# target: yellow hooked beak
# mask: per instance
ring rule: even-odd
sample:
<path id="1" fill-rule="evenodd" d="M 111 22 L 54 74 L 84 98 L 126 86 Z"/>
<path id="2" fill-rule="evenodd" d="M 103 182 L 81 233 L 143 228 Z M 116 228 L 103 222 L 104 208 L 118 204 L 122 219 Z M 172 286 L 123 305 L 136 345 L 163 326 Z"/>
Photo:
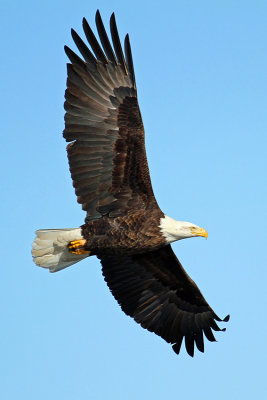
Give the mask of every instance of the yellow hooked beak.
<path id="1" fill-rule="evenodd" d="M 201 236 L 206 238 L 208 237 L 208 233 L 205 229 L 198 227 L 192 227 L 191 229 L 190 227 L 191 233 L 195 236 Z"/>

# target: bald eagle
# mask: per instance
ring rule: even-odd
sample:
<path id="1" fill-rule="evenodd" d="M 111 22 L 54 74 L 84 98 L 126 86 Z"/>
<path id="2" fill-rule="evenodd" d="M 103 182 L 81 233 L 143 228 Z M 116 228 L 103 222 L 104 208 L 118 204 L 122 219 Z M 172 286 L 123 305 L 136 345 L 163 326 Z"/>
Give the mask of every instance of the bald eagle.
<path id="1" fill-rule="evenodd" d="M 106 32 L 99 11 L 96 12 L 96 25 L 100 41 L 98 41 L 87 21 L 83 18 L 83 27 L 86 38 L 91 48 L 72 30 L 72 37 L 83 58 L 74 53 L 69 47 L 65 46 L 65 51 L 70 61 L 67 65 L 67 88 L 65 94 L 65 127 L 63 135 L 68 143 L 67 151 L 71 175 L 78 200 L 86 214 L 85 223 L 78 229 L 50 229 L 38 230 L 32 248 L 33 259 L 36 264 L 53 272 L 61 270 L 87 257 L 95 255 L 101 262 L 103 276 L 112 293 L 124 312 L 131 317 L 144 328 L 155 333 L 171 344 L 174 351 L 178 354 L 184 337 L 186 350 L 190 356 L 194 356 L 194 344 L 200 352 L 204 351 L 203 332 L 209 341 L 215 341 L 212 329 L 216 331 L 225 330 L 219 328 L 215 321 L 222 321 L 215 313 L 204 298 L 194 281 L 188 276 L 172 249 L 171 243 L 181 239 L 199 236 L 208 237 L 206 230 L 189 222 L 177 221 L 164 214 L 159 207 L 153 192 L 146 155 L 143 123 L 137 99 L 137 93 L 131 48 L 128 33 L 125 38 L 123 53 L 113 12 L 110 21 L 110 28 L 113 48 Z M 229 315 L 222 320 L 229 321 Z"/>

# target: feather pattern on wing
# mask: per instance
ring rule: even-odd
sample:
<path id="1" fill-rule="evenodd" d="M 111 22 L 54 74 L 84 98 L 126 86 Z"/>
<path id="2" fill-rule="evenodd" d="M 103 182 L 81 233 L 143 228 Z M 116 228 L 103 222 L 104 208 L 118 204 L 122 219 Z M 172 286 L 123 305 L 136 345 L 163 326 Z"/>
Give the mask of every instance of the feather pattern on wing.
<path id="1" fill-rule="evenodd" d="M 67 68 L 68 74 L 65 107 L 65 129 L 63 134 L 66 140 L 70 143 L 67 147 L 70 169 L 78 201 L 87 212 L 86 222 L 105 216 L 114 217 L 126 214 L 134 206 L 137 210 L 158 207 L 152 189 L 146 155 L 144 137 L 144 129 L 138 104 L 131 50 L 128 34 L 125 39 L 125 58 L 120 42 L 114 14 L 112 14 L 110 22 L 111 34 L 114 51 L 106 33 L 99 11 L 96 16 L 96 24 L 102 48 L 87 21 L 83 20 L 84 32 L 92 51 L 73 29 L 72 36 L 84 60 L 79 57 L 69 48 L 65 46 L 65 51 L 71 62 Z"/>
<path id="2" fill-rule="evenodd" d="M 169 245 L 160 249 L 147 253 L 128 256 L 100 256 L 104 277 L 112 293 L 125 313 L 133 318 L 144 328 L 159 335 L 173 346 L 173 350 L 178 354 L 184 337 L 186 349 L 189 355 L 194 356 L 194 343 L 202 353 L 204 349 L 203 333 L 209 341 L 215 341 L 211 328 L 216 331 L 225 330 L 219 328 L 215 321 L 221 321 L 206 301 L 195 283 L 187 274 L 172 250 L 171 246 Z M 223 321 L 229 320 L 228 315 Z"/>

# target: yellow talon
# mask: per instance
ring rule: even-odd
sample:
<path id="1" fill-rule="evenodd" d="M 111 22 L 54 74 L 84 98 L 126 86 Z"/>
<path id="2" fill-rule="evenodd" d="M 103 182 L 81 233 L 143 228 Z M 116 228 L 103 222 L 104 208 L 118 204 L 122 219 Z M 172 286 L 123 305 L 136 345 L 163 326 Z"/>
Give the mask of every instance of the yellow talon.
<path id="1" fill-rule="evenodd" d="M 78 255 L 86 254 L 90 255 L 88 254 L 92 253 L 88 250 L 82 249 L 79 249 L 75 250 L 70 250 L 69 249 L 70 253 Z"/>
<path id="2" fill-rule="evenodd" d="M 81 240 L 77 240 L 71 241 L 69 242 L 68 247 L 70 249 L 77 249 L 84 246 L 86 244 L 86 240 L 84 239 L 79 239 Z"/>
<path id="3" fill-rule="evenodd" d="M 84 239 L 79 239 L 81 240 L 76 240 L 69 242 L 68 247 L 70 253 L 79 255 L 84 254 L 90 254 L 90 251 L 83 248 L 86 244 L 86 240 Z"/>

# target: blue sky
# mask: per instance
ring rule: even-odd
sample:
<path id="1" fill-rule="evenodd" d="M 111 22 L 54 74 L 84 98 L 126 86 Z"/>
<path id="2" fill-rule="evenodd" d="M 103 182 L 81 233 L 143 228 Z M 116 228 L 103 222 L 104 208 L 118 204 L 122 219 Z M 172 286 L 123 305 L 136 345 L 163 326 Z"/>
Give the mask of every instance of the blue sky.
<path id="1" fill-rule="evenodd" d="M 2 1 L 0 5 L 1 25 L 0 101 L 1 111 L 1 255 L 2 275 L 0 291 L 1 301 L 1 332 L 0 397 L 6 400 L 14 399 L 119 400 L 182 398 L 243 400 L 263 397 L 266 392 L 266 173 L 267 92 L 266 19 L 267 5 L 265 1 L 134 1 L 48 1 L 44 2 L 22 1 Z M 85 215 L 77 203 L 69 174 L 64 141 L 62 137 L 64 111 L 63 106 L 66 77 L 66 57 L 63 50 L 64 43 L 75 49 L 70 33 L 71 26 L 81 34 L 81 22 L 84 15 L 93 27 L 97 7 L 107 25 L 111 12 L 115 11 L 121 38 L 129 31 L 132 46 L 140 105 L 145 126 L 147 151 L 154 190 L 162 210 L 173 218 L 190 221 L 206 228 L 210 234 L 207 242 L 201 238 L 181 241 L 173 246 L 180 260 L 219 316 L 232 315 L 226 332 L 216 334 L 218 343 L 205 343 L 205 354 L 197 353 L 192 360 L 183 349 L 180 356 L 175 355 L 170 346 L 156 336 L 142 329 L 132 320 L 124 315 L 110 293 L 102 277 L 99 263 L 94 257 L 54 275 L 34 266 L 30 252 L 35 229 L 77 227 L 82 224 Z"/>

